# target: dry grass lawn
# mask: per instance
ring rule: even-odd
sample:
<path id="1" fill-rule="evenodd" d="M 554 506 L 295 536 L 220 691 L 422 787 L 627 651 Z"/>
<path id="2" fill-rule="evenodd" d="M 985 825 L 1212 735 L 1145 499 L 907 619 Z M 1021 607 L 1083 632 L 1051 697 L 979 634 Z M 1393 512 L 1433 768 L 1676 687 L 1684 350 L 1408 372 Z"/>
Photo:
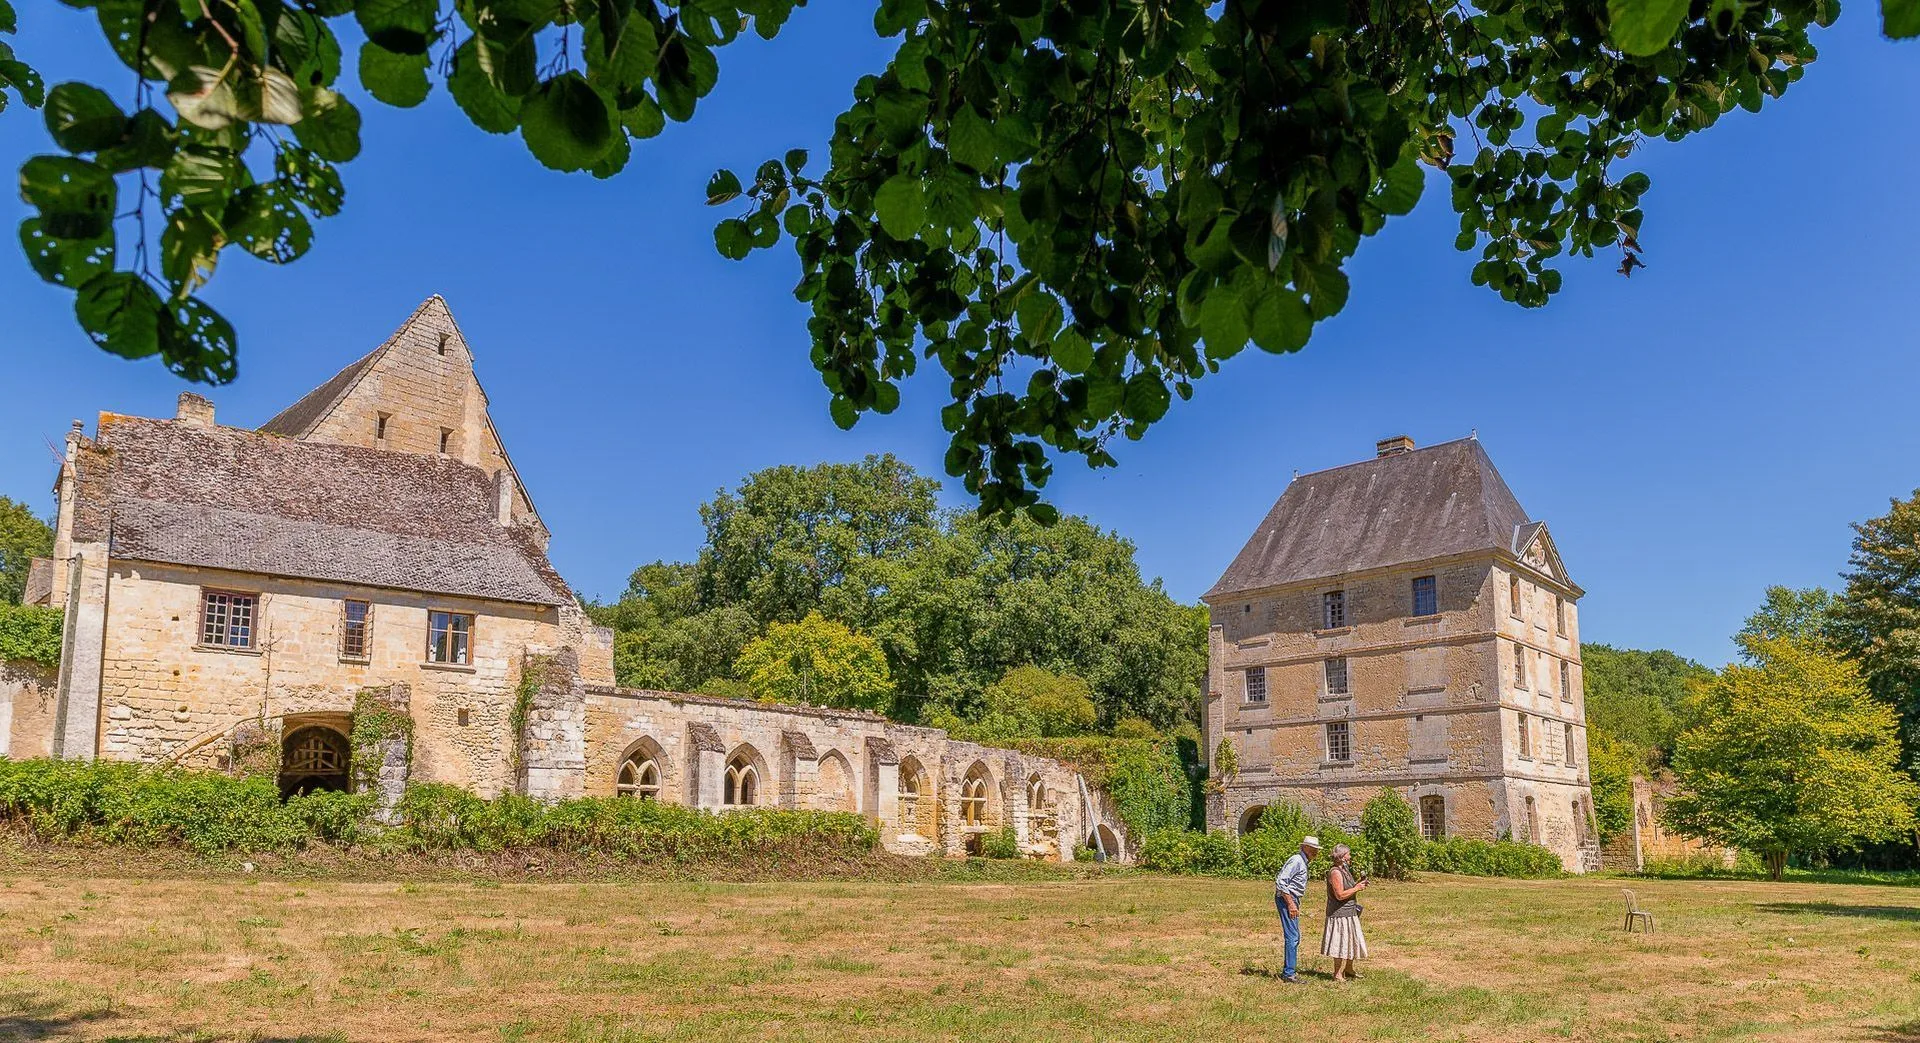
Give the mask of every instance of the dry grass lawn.
<path id="1" fill-rule="evenodd" d="M 377 882 L 271 879 L 256 875 L 147 879 L 25 872 L 0 874 L 0 1039 L 354 1041 L 919 1040 L 1835 1040 L 1920 1041 L 1920 889 L 1808 884 L 1637 881 L 1663 930 L 1653 937 L 1620 933 L 1618 880 L 1526 882 L 1437 877 L 1370 890 L 1365 923 L 1375 954 L 1362 981 L 1337 987 L 1312 955 L 1304 987 L 1278 984 L 1277 928 L 1266 883 L 1128 875 L 1009 884 L 922 882 L 671 883 Z M 1318 952 L 1319 916 L 1308 920 L 1306 951 Z"/>

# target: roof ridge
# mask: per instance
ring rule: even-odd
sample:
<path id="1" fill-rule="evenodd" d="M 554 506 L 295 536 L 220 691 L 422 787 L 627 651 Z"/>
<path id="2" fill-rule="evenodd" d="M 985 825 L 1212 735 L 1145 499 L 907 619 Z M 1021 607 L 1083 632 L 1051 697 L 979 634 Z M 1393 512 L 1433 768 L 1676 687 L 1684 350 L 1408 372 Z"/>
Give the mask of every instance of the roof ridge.
<path id="1" fill-rule="evenodd" d="M 1464 442 L 1478 442 L 1477 436 L 1468 435 L 1416 448 L 1404 453 L 1396 453 L 1353 461 L 1316 470 L 1297 473 L 1292 480 L 1323 475 L 1346 468 L 1372 464 L 1380 460 L 1402 455 L 1414 455 L 1455 445 Z"/>
<path id="2" fill-rule="evenodd" d="M 372 350 L 308 392 L 260 427 L 261 432 L 302 439 L 321 423 L 358 384 L 377 359 L 391 349 L 412 327 L 435 301 L 439 301 L 442 308 L 447 308 L 444 299 L 434 293 L 419 304 L 393 333 Z M 281 430 L 277 427 L 283 419 L 309 405 L 320 405 L 322 393 L 326 393 L 324 408 L 295 429 Z"/>

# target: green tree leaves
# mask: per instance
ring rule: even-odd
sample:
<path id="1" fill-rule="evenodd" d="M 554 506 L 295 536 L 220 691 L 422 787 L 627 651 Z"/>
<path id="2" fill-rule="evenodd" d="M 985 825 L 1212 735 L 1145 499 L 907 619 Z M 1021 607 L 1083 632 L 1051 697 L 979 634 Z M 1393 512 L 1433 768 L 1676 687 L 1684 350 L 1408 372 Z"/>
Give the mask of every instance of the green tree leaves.
<path id="1" fill-rule="evenodd" d="M 426 53 L 410 54 L 396 53 L 369 41 L 361 49 L 359 57 L 359 77 L 363 86 L 378 100 L 397 107 L 412 107 L 420 104 L 428 97 L 432 86 L 428 76 L 430 60 Z"/>
<path id="2" fill-rule="evenodd" d="M 1669 44 L 1688 14 L 1689 0 L 1608 0 L 1609 36 L 1628 55 L 1647 56 L 1657 54 Z"/>
<path id="3" fill-rule="evenodd" d="M 540 85 L 525 99 L 521 112 L 521 133 L 529 151 L 543 164 L 558 171 L 586 170 L 608 152 L 618 129 L 612 109 L 605 97 L 578 72 L 566 72 Z"/>
<path id="4" fill-rule="evenodd" d="M 1904 39 L 1920 36 L 1920 0 L 1882 0 L 1883 22 L 1883 31 L 1886 36 L 1895 39 Z"/>
<path id="5" fill-rule="evenodd" d="M 881 227 L 895 239 L 905 240 L 914 238 L 925 225 L 927 213 L 927 195 L 923 182 L 915 175 L 902 173 L 894 176 L 881 185 L 874 197 L 874 209 Z"/>
<path id="6" fill-rule="evenodd" d="M 104 91 L 86 84 L 69 82 L 57 85 L 47 97 L 44 115 L 49 133 L 58 147 L 73 153 L 95 152 L 118 144 L 127 126 L 127 117 Z"/>

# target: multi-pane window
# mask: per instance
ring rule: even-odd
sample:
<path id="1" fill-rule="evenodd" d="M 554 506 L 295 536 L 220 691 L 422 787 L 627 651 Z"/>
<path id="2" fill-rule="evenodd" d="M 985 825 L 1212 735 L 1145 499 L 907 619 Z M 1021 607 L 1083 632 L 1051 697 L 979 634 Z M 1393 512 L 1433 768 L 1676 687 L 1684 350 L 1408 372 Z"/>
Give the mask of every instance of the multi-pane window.
<path id="1" fill-rule="evenodd" d="M 212 647 L 246 649 L 254 648 L 254 627 L 258 604 L 257 595 L 208 590 L 202 593 L 201 644 Z"/>
<path id="2" fill-rule="evenodd" d="M 1348 677 L 1348 660 L 1343 656 L 1325 660 L 1325 681 L 1327 694 L 1347 694 L 1349 690 Z"/>
<path id="3" fill-rule="evenodd" d="M 1245 672 L 1245 699 L 1249 702 L 1265 702 L 1267 697 L 1266 673 L 1264 666 L 1249 667 Z"/>
<path id="4" fill-rule="evenodd" d="M 1423 576 L 1412 579 L 1412 616 L 1426 616 L 1438 614 L 1436 577 L 1432 576 Z"/>
<path id="5" fill-rule="evenodd" d="M 1351 745 L 1350 724 L 1346 721 L 1335 721 L 1326 723 L 1326 742 L 1328 760 L 1336 762 L 1345 762 L 1351 760 Z"/>
<path id="6" fill-rule="evenodd" d="M 1421 833 L 1424 839 L 1431 841 L 1441 840 L 1446 836 L 1444 798 L 1438 795 L 1429 795 L 1419 798 L 1419 824 Z"/>
<path id="7" fill-rule="evenodd" d="M 1571 700 L 1571 673 L 1570 664 L 1564 660 L 1559 663 L 1560 683 L 1560 695 L 1563 700 Z"/>
<path id="8" fill-rule="evenodd" d="M 1344 589 L 1323 593 L 1323 626 L 1327 630 L 1346 626 L 1346 610 Z"/>
<path id="9" fill-rule="evenodd" d="M 1523 690 L 1529 688 L 1527 662 L 1529 654 L 1527 649 L 1515 644 L 1514 651 L 1514 684 L 1516 688 Z"/>
<path id="10" fill-rule="evenodd" d="M 1575 733 L 1574 725 L 1566 722 L 1563 726 L 1564 742 L 1564 763 L 1571 767 L 1577 767 L 1578 758 L 1576 754 Z"/>
<path id="11" fill-rule="evenodd" d="M 343 609 L 340 653 L 341 657 L 351 659 L 364 659 L 368 657 L 368 635 L 370 616 L 370 606 L 368 602 L 356 600 L 345 600 L 343 604 Z"/>
<path id="12" fill-rule="evenodd" d="M 1521 714 L 1518 718 L 1518 750 L 1520 758 L 1533 759 L 1533 750 L 1528 716 Z"/>
<path id="13" fill-rule="evenodd" d="M 429 611 L 429 629 L 428 662 L 460 665 L 470 665 L 470 648 L 474 619 L 471 614 L 436 611 Z"/>
<path id="14" fill-rule="evenodd" d="M 1509 602 L 1510 614 L 1515 618 L 1524 618 L 1524 612 L 1521 579 L 1515 575 L 1509 577 Z"/>

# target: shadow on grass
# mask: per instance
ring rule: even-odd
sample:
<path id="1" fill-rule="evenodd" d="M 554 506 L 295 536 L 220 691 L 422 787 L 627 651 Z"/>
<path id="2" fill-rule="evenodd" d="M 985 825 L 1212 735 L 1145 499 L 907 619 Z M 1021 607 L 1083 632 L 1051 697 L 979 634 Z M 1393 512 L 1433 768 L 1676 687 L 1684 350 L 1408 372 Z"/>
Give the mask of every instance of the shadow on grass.
<path id="1" fill-rule="evenodd" d="M 12 1009 L 0 1016 L 0 1043 L 50 1043 L 81 1038 L 85 1030 L 109 1021 L 116 1016 L 110 1011 L 98 1010 L 80 1013 L 65 1013 L 53 1004 L 12 994 L 1 996 Z M 261 1036 L 232 1037 L 250 1043 L 346 1043 L 345 1038 L 337 1035 Z M 103 1043 L 167 1043 L 184 1037 L 176 1035 L 110 1035 Z M 206 1038 L 194 1032 L 193 1039 Z"/>
<path id="2" fill-rule="evenodd" d="M 1832 916 L 1881 919 L 1910 922 L 1920 922 L 1920 907 L 1858 905 L 1806 902 L 1800 903 L 1772 902 L 1756 904 L 1755 908 L 1762 912 L 1781 914 L 1814 914 Z M 1913 1038 L 1920 1043 L 1920 1029 Z"/>
<path id="3" fill-rule="evenodd" d="M 1871 1030 L 1871 1034 L 1859 1038 L 1879 1043 L 1920 1043 L 1920 1021 L 1913 1021 L 1902 1024 L 1887 1026 Z"/>

